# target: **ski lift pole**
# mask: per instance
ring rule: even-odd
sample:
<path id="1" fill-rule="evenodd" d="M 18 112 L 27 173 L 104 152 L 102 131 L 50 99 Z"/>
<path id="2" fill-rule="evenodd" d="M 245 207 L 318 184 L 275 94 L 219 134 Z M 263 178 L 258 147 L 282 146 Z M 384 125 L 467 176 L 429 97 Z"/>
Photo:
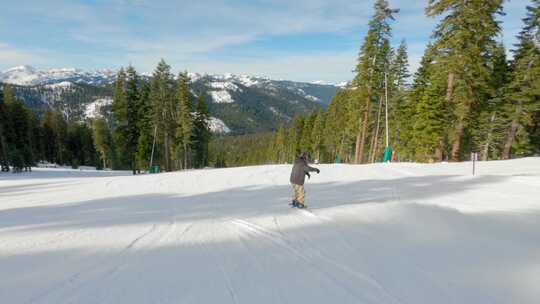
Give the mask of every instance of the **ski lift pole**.
<path id="1" fill-rule="evenodd" d="M 386 147 L 389 147 L 389 130 L 388 111 L 388 85 L 387 74 L 385 71 L 385 107 L 386 125 Z"/>
<path id="2" fill-rule="evenodd" d="M 386 132 L 386 146 L 384 154 L 384 161 L 386 162 L 390 162 L 391 160 L 391 149 L 389 141 L 389 130 L 388 109 L 388 74 L 386 71 L 384 75 L 385 77 L 385 120 L 386 128 L 385 126 Z"/>

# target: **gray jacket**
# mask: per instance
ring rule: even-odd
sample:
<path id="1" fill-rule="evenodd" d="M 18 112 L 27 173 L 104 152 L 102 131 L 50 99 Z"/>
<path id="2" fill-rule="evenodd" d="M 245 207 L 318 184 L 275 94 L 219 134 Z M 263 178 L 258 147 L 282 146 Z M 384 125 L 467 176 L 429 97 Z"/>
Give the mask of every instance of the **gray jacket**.
<path id="1" fill-rule="evenodd" d="M 297 158 L 292 169 L 291 175 L 290 178 L 290 182 L 293 184 L 300 185 L 304 185 L 305 181 L 305 176 L 310 172 L 314 172 L 319 170 L 316 168 L 310 167 L 307 162 L 304 158 L 298 157 L 300 158 Z"/>

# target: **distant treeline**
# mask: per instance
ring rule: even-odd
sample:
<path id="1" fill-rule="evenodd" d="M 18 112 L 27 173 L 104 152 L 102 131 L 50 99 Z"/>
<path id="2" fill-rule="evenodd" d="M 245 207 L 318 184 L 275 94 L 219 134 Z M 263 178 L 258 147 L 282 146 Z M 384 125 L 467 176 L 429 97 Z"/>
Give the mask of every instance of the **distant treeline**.
<path id="1" fill-rule="evenodd" d="M 80 165 L 99 166 L 100 163 L 94 146 L 92 130 L 88 124 L 74 121 L 66 121 L 64 113 L 48 110 L 40 117 L 35 113 L 18 98 L 14 97 L 11 87 L 7 84 L 0 93 L 0 163 L 3 171 L 10 171 L 19 172 L 23 170 L 29 170 L 39 161 L 45 161 L 61 165 L 70 165 L 76 168 Z"/>
<path id="2" fill-rule="evenodd" d="M 202 92 L 196 97 L 191 93 L 188 72 L 180 73 L 175 80 L 170 71 L 170 67 L 162 60 L 158 65 L 150 81 L 142 80 L 133 67 L 119 70 L 114 87 L 114 96 L 111 119 L 102 117 L 80 121 L 69 119 L 67 114 L 49 109 L 40 117 L 14 95 L 10 85 L 4 85 L 0 95 L 0 161 L 3 172 L 11 169 L 15 172 L 27 170 L 41 161 L 75 167 L 83 165 L 101 168 L 124 169 L 132 170 L 134 174 L 142 170 L 147 170 L 152 165 L 160 166 L 165 171 L 204 167 L 209 164 L 209 156 L 208 146 L 211 135 L 208 124 L 209 116 Z"/>

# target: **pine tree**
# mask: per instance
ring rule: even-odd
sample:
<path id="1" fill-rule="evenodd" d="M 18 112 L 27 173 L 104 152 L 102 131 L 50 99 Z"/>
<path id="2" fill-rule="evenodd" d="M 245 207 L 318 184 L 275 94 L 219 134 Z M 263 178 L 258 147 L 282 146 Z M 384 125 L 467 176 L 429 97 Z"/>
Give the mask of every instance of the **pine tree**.
<path id="1" fill-rule="evenodd" d="M 402 40 L 398 48 L 392 61 L 390 66 L 389 81 L 393 87 L 400 91 L 405 91 L 408 86 L 408 80 L 410 76 L 408 58 L 407 44 L 405 40 Z"/>
<path id="2" fill-rule="evenodd" d="M 539 123 L 534 121 L 540 108 L 540 52 L 539 48 L 540 44 L 540 1 L 534 0 L 531 5 L 527 7 L 527 16 L 523 21 L 525 25 L 518 37 L 518 42 L 512 65 L 512 72 L 510 84 L 508 86 L 505 98 L 508 103 L 506 110 L 509 119 L 509 123 L 502 153 L 502 159 L 508 159 L 511 157 L 513 148 L 519 151 L 518 147 L 514 147 L 519 136 L 521 134 L 524 141 L 528 142 L 530 137 L 528 128 Z"/>
<path id="3" fill-rule="evenodd" d="M 406 101 L 399 110 L 400 120 L 400 134 L 398 144 L 398 157 L 402 160 L 410 160 L 414 161 L 419 160 L 416 156 L 417 144 L 427 144 L 417 138 L 421 135 L 416 133 L 421 130 L 415 128 L 415 121 L 417 120 L 418 108 L 420 101 L 425 98 L 426 91 L 431 82 L 435 82 L 433 74 L 435 57 L 436 51 L 431 44 L 428 44 L 426 51 L 421 60 L 420 66 L 416 72 L 411 89 L 407 95 Z M 436 150 L 437 160 L 442 162 L 442 143 L 439 143 L 439 146 Z M 441 109 L 441 111 L 446 111 L 446 108 L 440 107 L 435 107 L 435 109 Z M 431 113 L 436 116 L 445 115 L 444 113 Z M 433 154 L 429 159 L 436 159 Z"/>
<path id="4" fill-rule="evenodd" d="M 193 123 L 192 108 L 190 99 L 189 82 L 190 81 L 187 72 L 178 74 L 177 95 L 177 102 L 176 121 L 177 125 L 176 136 L 180 141 L 182 146 L 183 162 L 183 168 L 186 169 L 190 167 L 189 162 L 191 158 L 191 150 L 193 130 Z"/>
<path id="5" fill-rule="evenodd" d="M 155 127 L 153 121 L 153 113 L 150 98 L 150 86 L 145 82 L 141 84 L 138 117 L 138 123 L 139 137 L 137 143 L 136 159 L 138 168 L 144 169 L 148 169 L 152 152 L 152 148 L 154 137 L 154 133 Z"/>
<path id="6" fill-rule="evenodd" d="M 174 94 L 174 83 L 173 76 L 171 73 L 171 67 L 162 59 L 158 64 L 153 74 L 151 85 L 150 95 L 154 116 L 154 125 L 157 126 L 158 136 L 160 139 L 159 144 L 163 145 L 162 150 L 165 171 L 172 171 L 172 138 L 175 133 L 177 126 L 172 114 L 177 112 L 177 107 L 173 106 Z M 157 160 L 159 156 L 159 151 L 156 151 L 155 156 Z"/>
<path id="7" fill-rule="evenodd" d="M 315 111 L 311 111 L 304 120 L 304 121 L 301 133 L 300 146 L 300 150 L 303 152 L 309 152 L 313 153 L 312 149 L 311 151 L 312 145 L 311 139 L 312 137 L 312 132 L 317 113 Z"/>
<path id="8" fill-rule="evenodd" d="M 198 101 L 196 110 L 196 114 L 194 122 L 194 147 L 195 164 L 194 164 L 196 168 L 203 168 L 209 165 L 208 147 L 211 136 L 211 133 L 209 127 L 209 122 L 210 118 L 204 97 L 204 95 L 201 91 L 198 95 Z"/>
<path id="9" fill-rule="evenodd" d="M 102 168 L 104 169 L 112 167 L 112 158 L 113 147 L 112 136 L 107 123 L 104 118 L 97 118 L 93 123 L 93 138 L 95 149 L 99 152 L 102 163 Z"/>
<path id="10" fill-rule="evenodd" d="M 114 96 L 112 108 L 113 118 L 114 119 L 113 128 L 124 128 L 127 121 L 127 108 L 125 92 L 126 74 L 122 67 L 117 73 L 114 88 Z"/>
<path id="11" fill-rule="evenodd" d="M 19 172 L 24 169 L 29 170 L 34 163 L 32 152 L 31 135 L 31 119 L 30 115 L 31 111 L 17 98 L 12 98 L 12 96 L 6 95 L 10 101 L 10 112 L 13 129 L 12 147 L 10 154 L 11 161 L 15 172 Z"/>
<path id="12" fill-rule="evenodd" d="M 42 133 L 40 117 L 33 111 L 28 107 L 29 112 L 30 122 L 30 140 L 32 152 L 32 158 L 33 156 L 32 163 L 34 164 L 45 159 L 44 156 L 44 151 L 42 143 L 43 143 L 42 139 L 43 133 Z"/>
<path id="13" fill-rule="evenodd" d="M 79 123 L 80 127 L 80 133 L 82 150 L 80 155 L 81 159 L 81 163 L 86 166 L 92 166 L 99 167 L 99 162 L 97 152 L 94 145 L 93 137 L 93 133 L 91 128 L 89 124 L 83 123 Z"/>
<path id="14" fill-rule="evenodd" d="M 315 159 L 321 161 L 322 152 L 323 148 L 323 141 L 325 121 L 325 115 L 323 111 L 319 110 L 316 114 L 313 125 L 311 136 L 311 150 Z"/>
<path id="15" fill-rule="evenodd" d="M 288 157 L 287 156 L 288 161 L 293 162 L 300 153 L 301 151 L 300 143 L 302 136 L 302 132 L 304 125 L 304 118 L 297 114 L 293 119 L 292 123 L 289 129 L 289 133 L 287 137 Z"/>
<path id="16" fill-rule="evenodd" d="M 54 121 L 54 131 L 56 135 L 55 138 L 56 142 L 55 145 L 57 148 L 56 150 L 57 154 L 55 158 L 57 164 L 62 165 L 66 164 L 70 158 L 69 152 L 67 149 L 67 131 L 68 127 L 67 126 L 67 122 L 64 116 L 64 114 L 58 111 L 53 111 Z"/>
<path id="17" fill-rule="evenodd" d="M 415 114 L 407 97 L 408 89 L 409 89 L 408 82 L 410 76 L 408 60 L 407 47 L 405 40 L 402 41 L 392 62 L 388 80 L 390 89 L 390 97 L 389 112 L 391 144 L 394 151 L 393 155 L 400 155 L 402 147 L 400 138 L 402 137 L 406 140 L 411 136 L 410 132 L 412 125 L 411 117 Z"/>
<path id="18" fill-rule="evenodd" d="M 329 160 L 332 161 L 336 158 L 338 153 L 339 139 L 339 130 L 337 126 L 338 112 L 338 108 L 339 104 L 338 100 L 339 96 L 343 95 L 344 90 L 338 89 L 335 95 L 331 101 L 328 107 L 326 115 L 327 118 L 325 123 L 324 134 L 323 142 L 329 157 Z"/>
<path id="19" fill-rule="evenodd" d="M 500 156 L 500 151 L 506 130 L 505 125 L 505 102 L 504 98 L 505 86 L 507 85 L 509 74 L 509 69 L 506 57 L 506 50 L 501 42 L 493 54 L 493 60 L 491 66 L 491 84 L 493 94 L 482 108 L 476 107 L 473 122 L 475 128 L 471 131 L 474 143 L 474 150 L 480 152 L 480 158 L 485 161 L 491 158 L 496 158 Z"/>
<path id="20" fill-rule="evenodd" d="M 5 85 L 3 91 L 3 96 L 5 101 L 6 111 L 8 118 L 6 122 L 6 137 L 7 157 L 13 168 L 13 172 L 19 172 L 31 165 L 29 159 L 28 159 L 31 153 L 30 132 L 30 117 L 28 116 L 28 112 L 21 100 L 14 96 L 13 91 L 10 85 Z"/>
<path id="21" fill-rule="evenodd" d="M 72 166 L 72 168 L 77 169 L 79 166 L 84 164 L 84 158 L 81 154 L 83 146 L 81 138 L 81 129 L 80 125 L 76 122 L 70 119 L 67 126 L 67 137 L 66 141 L 67 145 L 67 149 L 69 157 L 69 162 Z"/>
<path id="22" fill-rule="evenodd" d="M 440 153 L 441 149 L 441 144 L 443 140 L 447 122 L 444 95 L 444 86 L 439 82 L 435 82 L 428 83 L 425 90 L 416 103 L 416 105 L 413 129 L 414 134 L 413 143 L 415 147 L 415 160 L 426 161 L 440 161 L 441 157 Z"/>
<path id="23" fill-rule="evenodd" d="M 502 13 L 502 0 L 472 0 L 468 1 L 456 0 L 430 0 L 426 12 L 428 16 L 444 16 L 434 32 L 434 47 L 438 50 L 437 69 L 446 71 L 447 79 L 446 102 L 453 105 L 452 110 L 454 118 L 454 127 L 451 133 L 452 146 L 450 156 L 452 161 L 459 161 L 463 154 L 463 139 L 468 130 L 472 110 L 476 107 L 482 107 L 490 88 L 490 74 L 489 65 L 490 55 L 496 47 L 495 37 L 500 33 L 500 27 L 494 16 Z"/>
<path id="24" fill-rule="evenodd" d="M 13 107 L 15 100 L 12 89 L 10 85 L 4 85 L 3 90 L 3 95 L 5 111 L 6 118 L 3 122 L 4 129 L 5 151 L 5 158 L 8 164 L 5 170 L 9 171 L 9 167 L 10 163 L 13 167 L 15 173 L 16 169 L 13 163 L 13 157 L 17 158 L 19 164 L 18 168 L 22 168 L 22 157 L 16 149 L 15 143 L 16 139 L 15 127 L 13 117 Z"/>
<path id="25" fill-rule="evenodd" d="M 281 164 L 286 162 L 287 149 L 286 144 L 286 135 L 287 131 L 284 125 L 280 124 L 277 131 L 274 139 L 273 150 L 273 161 L 276 163 Z"/>
<path id="26" fill-rule="evenodd" d="M 374 101 L 379 102 L 380 87 L 381 81 L 387 68 L 387 54 L 389 42 L 391 35 L 391 29 L 388 21 L 394 20 L 393 15 L 400 10 L 390 8 L 387 0 L 377 0 L 375 4 L 375 14 L 369 23 L 369 29 L 363 45 L 361 49 L 356 70 L 357 74 L 353 82 L 358 89 L 358 96 L 365 100 L 364 104 L 358 103 L 356 106 L 361 109 L 362 113 L 361 117 L 355 118 L 354 121 L 359 121 L 359 125 L 355 148 L 355 163 L 362 163 L 364 160 L 364 152 L 370 124 L 370 106 Z"/>
<path id="27" fill-rule="evenodd" d="M 114 95 L 112 107 L 112 129 L 113 139 L 119 156 L 113 166 L 114 169 L 125 169 L 129 167 L 130 157 L 127 144 L 126 143 L 126 136 L 128 128 L 128 107 L 126 97 L 126 75 L 125 71 L 122 67 L 117 74 L 114 89 Z"/>
<path id="28" fill-rule="evenodd" d="M 3 90 L 0 94 L 0 162 L 1 172 L 10 172 L 9 163 L 9 157 L 8 153 L 9 149 L 7 145 L 8 144 L 7 139 L 8 132 L 8 128 L 10 128 L 9 114 L 8 114 L 6 105 L 4 102 L 4 95 Z"/>
<path id="29" fill-rule="evenodd" d="M 58 140 L 57 137 L 58 135 L 55 129 L 55 116 L 53 110 L 48 110 L 44 113 L 41 124 L 42 134 L 42 145 L 44 153 L 44 160 L 45 160 L 51 163 L 57 163 L 58 149 L 57 144 Z"/>
<path id="30" fill-rule="evenodd" d="M 126 117 L 123 139 L 126 150 L 125 150 L 128 154 L 130 168 L 135 175 L 137 172 L 136 154 L 139 135 L 139 125 L 140 91 L 139 87 L 140 83 L 139 77 L 135 69 L 131 65 L 126 71 L 125 97 L 126 107 Z"/>
<path id="31" fill-rule="evenodd" d="M 324 141 L 325 149 L 328 154 L 328 161 L 333 162 L 337 157 L 349 160 L 350 149 L 356 136 L 358 125 L 351 117 L 358 117 L 355 107 L 352 102 L 355 91 L 350 88 L 338 89 L 327 110 L 324 134 Z"/>
<path id="32" fill-rule="evenodd" d="M 286 162 L 289 163 L 293 162 L 297 154 L 297 149 L 298 141 L 297 132 L 295 128 L 291 126 L 287 129 L 286 144 Z"/>

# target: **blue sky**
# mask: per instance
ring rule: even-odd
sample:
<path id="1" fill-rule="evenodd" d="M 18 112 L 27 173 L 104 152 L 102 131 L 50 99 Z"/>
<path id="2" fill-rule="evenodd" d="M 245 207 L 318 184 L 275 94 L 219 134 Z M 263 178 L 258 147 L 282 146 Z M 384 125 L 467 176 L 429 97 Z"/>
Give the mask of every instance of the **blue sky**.
<path id="1" fill-rule="evenodd" d="M 132 63 L 140 72 L 151 72 L 161 57 L 177 71 L 186 69 L 191 72 L 208 73 L 228 73 L 267 76 L 272 78 L 305 81 L 322 80 L 332 82 L 346 81 L 352 78 L 352 71 L 372 12 L 372 1 L 352 0 L 202 0 L 195 1 L 170 0 L 0 0 L 0 69 L 26 64 L 41 68 L 75 67 L 84 69 L 117 68 Z M 412 69 L 416 68 L 437 20 L 423 16 L 427 0 L 392 0 L 390 5 L 402 9 L 393 25 L 395 45 L 403 38 L 408 42 Z M 519 31 L 528 0 L 512 0 L 505 3 L 506 16 L 500 18 L 503 23 L 502 39 L 509 48 L 515 41 L 515 34 Z"/>

